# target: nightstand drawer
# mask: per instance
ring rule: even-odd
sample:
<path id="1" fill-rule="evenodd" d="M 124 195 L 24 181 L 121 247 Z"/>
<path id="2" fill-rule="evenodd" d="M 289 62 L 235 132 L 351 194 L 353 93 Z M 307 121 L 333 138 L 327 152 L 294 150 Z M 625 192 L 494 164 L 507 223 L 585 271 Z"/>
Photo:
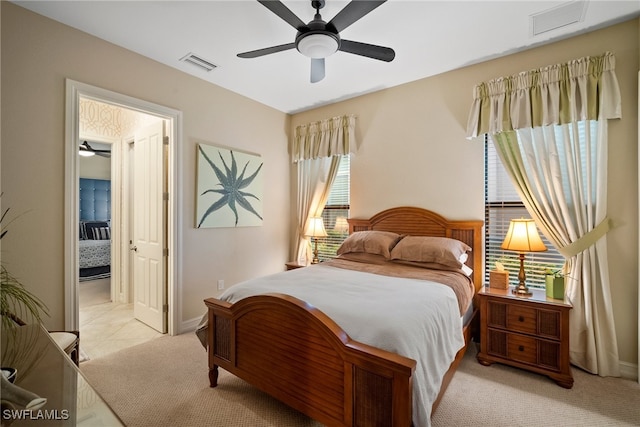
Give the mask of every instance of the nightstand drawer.
<path id="1" fill-rule="evenodd" d="M 490 300 L 487 304 L 488 310 L 488 326 L 493 327 L 497 327 L 514 331 L 535 334 L 537 321 L 537 309 L 532 307 L 528 307 Z"/>
<path id="2" fill-rule="evenodd" d="M 561 332 L 560 328 L 561 322 L 561 314 L 559 311 L 542 309 L 520 305 L 497 302 L 492 300 L 487 303 L 488 311 L 488 319 L 487 323 L 489 327 L 499 327 L 511 331 L 543 336 L 546 338 L 556 339 L 560 339 Z"/>
<path id="3" fill-rule="evenodd" d="M 560 371 L 560 343 L 535 338 L 523 335 L 495 330 L 490 329 L 488 332 L 488 354 L 498 357 L 519 362 L 537 366 L 556 371 Z"/>
<path id="4" fill-rule="evenodd" d="M 509 305 L 507 312 L 507 329 L 515 331 L 533 334 L 537 333 L 537 317 L 538 309 L 514 305 Z"/>
<path id="5" fill-rule="evenodd" d="M 508 341 L 507 356 L 508 358 L 514 360 L 526 363 L 535 364 L 537 363 L 537 340 L 529 337 L 513 334 L 508 334 L 507 343 Z"/>

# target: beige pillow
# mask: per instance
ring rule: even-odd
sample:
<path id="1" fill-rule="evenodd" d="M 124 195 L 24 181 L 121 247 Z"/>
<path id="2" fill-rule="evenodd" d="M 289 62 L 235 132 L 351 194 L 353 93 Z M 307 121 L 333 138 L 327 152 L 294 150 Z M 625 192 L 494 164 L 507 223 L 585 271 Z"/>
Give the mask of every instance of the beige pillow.
<path id="1" fill-rule="evenodd" d="M 352 233 L 342 244 L 337 251 L 338 255 L 355 252 L 381 255 L 388 259 L 390 256 L 390 251 L 403 236 L 393 232 L 377 231 L 370 231 L 361 231 Z"/>
<path id="2" fill-rule="evenodd" d="M 454 239 L 442 237 L 416 236 L 406 236 L 395 246 L 391 252 L 391 260 L 397 260 L 426 263 L 434 263 L 459 269 L 461 268 L 467 251 L 472 250 L 469 246 L 462 242 Z"/>

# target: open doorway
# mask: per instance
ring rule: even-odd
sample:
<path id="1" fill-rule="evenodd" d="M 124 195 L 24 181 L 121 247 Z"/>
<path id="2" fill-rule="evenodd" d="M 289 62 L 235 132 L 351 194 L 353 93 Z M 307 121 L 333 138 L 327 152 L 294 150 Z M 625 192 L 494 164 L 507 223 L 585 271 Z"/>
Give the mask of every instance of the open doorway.
<path id="1" fill-rule="evenodd" d="M 95 135 L 91 138 L 85 139 L 86 135 L 81 135 L 79 155 L 79 281 L 79 305 L 80 309 L 114 301 L 111 288 L 112 253 L 111 246 L 111 234 L 114 230 L 111 225 L 111 213 L 113 209 L 113 203 L 111 195 L 112 179 L 112 169 L 119 167 L 117 159 L 113 159 L 115 167 L 112 167 L 111 145 L 114 138 L 106 135 Z M 81 114 L 80 121 L 80 129 L 88 127 Z"/>
<path id="2" fill-rule="evenodd" d="M 139 303 L 142 298 L 136 296 L 136 288 L 145 278 L 135 280 L 134 270 L 138 267 L 138 254 L 128 249 L 127 242 L 133 241 L 139 216 L 146 217 L 152 206 L 164 203 L 161 188 L 155 194 L 144 194 L 148 183 L 136 186 L 136 170 L 143 169 L 146 177 L 150 170 L 156 169 L 156 179 L 163 183 L 166 172 L 163 159 L 157 156 L 152 159 L 144 153 L 145 162 L 136 161 L 136 151 L 145 150 L 149 123 L 162 136 L 167 120 L 158 117 L 96 100 L 79 97 L 79 235 L 79 276 L 78 289 L 79 311 L 79 328 L 81 339 L 80 362 L 96 359 L 160 336 L 166 332 L 165 313 L 161 310 L 154 311 Z M 166 279 L 152 284 L 166 294 Z M 158 230 L 159 240 L 164 248 L 165 232 L 164 227 Z M 164 262 L 161 254 L 154 259 L 160 263 Z M 164 299 L 157 302 L 158 307 L 164 306 Z M 136 198 L 144 203 L 136 205 Z M 158 211 L 164 210 L 164 206 L 158 206 Z M 125 145 L 127 149 L 114 149 Z M 118 245 L 123 245 L 120 251 L 116 250 Z M 164 211 L 157 216 L 165 217 Z M 160 141 L 160 149 L 164 148 Z"/>
<path id="3" fill-rule="evenodd" d="M 119 196 L 113 199 L 111 188 L 122 188 L 123 174 L 111 172 L 122 170 L 121 156 L 112 156 L 113 147 L 121 143 L 119 118 L 137 113 L 122 108 L 87 99 L 80 98 L 79 127 L 80 131 L 79 152 L 79 271 L 78 292 L 81 345 L 80 352 L 80 362 L 103 357 L 120 350 L 152 339 L 162 334 L 135 320 L 133 313 L 133 305 L 127 296 L 120 293 L 121 286 L 113 277 L 122 278 L 123 267 L 119 257 L 113 255 L 111 234 L 122 235 L 123 221 L 113 222 L 111 214 L 122 210 Z M 101 114 L 105 112 L 117 112 L 117 114 Z M 116 195 L 122 192 L 115 190 Z M 96 125 L 99 120 L 102 124 Z"/>
<path id="4" fill-rule="evenodd" d="M 175 148 L 181 114 L 177 111 L 91 86 L 67 80 L 67 147 L 65 231 L 65 295 L 66 305 L 65 328 L 70 329 L 81 329 L 82 323 L 96 314 L 83 312 L 83 322 L 80 317 L 81 301 L 87 302 L 81 293 L 83 283 L 91 281 L 82 279 L 79 242 L 88 236 L 87 229 L 82 228 L 80 188 L 80 179 L 106 180 L 104 175 L 88 178 L 79 155 L 85 140 L 93 151 L 109 152 L 110 217 L 90 218 L 96 221 L 106 220 L 106 227 L 89 227 L 93 237 L 97 231 L 103 237 L 109 234 L 111 246 L 109 271 L 96 279 L 97 288 L 108 286 L 108 301 L 120 311 L 109 322 L 116 328 L 122 328 L 129 313 L 124 309 L 138 305 L 154 312 L 165 320 L 155 327 L 159 332 L 148 333 L 138 326 L 130 333 L 122 332 L 128 339 L 164 333 L 174 334 L 177 330 L 176 320 L 175 256 L 177 214 L 174 190 L 177 186 L 175 170 L 177 152 Z M 162 212 L 157 233 L 161 243 L 160 259 L 155 258 L 155 265 L 162 263 L 161 275 L 163 279 L 155 290 L 140 289 L 141 275 L 135 271 L 144 265 L 135 251 L 134 241 L 140 241 L 140 235 L 136 236 L 136 215 L 132 200 L 136 199 L 132 192 L 136 180 L 135 163 L 150 156 L 132 155 L 137 151 L 153 146 L 164 156 L 154 158 L 163 187 L 153 186 L 154 196 Z M 95 336 L 104 342 L 108 334 L 97 328 L 87 333 L 81 330 L 81 335 L 88 339 Z M 166 137 L 154 133 L 151 137 L 140 130 L 147 128 L 150 123 L 155 123 Z M 144 296 L 156 292 L 160 297 L 150 300 Z M 98 279 L 103 280 L 102 286 L 97 283 Z"/>

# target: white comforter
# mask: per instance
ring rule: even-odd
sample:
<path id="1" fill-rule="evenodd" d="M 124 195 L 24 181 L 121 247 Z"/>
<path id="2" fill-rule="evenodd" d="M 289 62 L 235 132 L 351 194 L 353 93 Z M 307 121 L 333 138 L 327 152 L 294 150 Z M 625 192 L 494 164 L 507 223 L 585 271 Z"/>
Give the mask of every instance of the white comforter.
<path id="1" fill-rule="evenodd" d="M 430 425 L 431 407 L 439 392 L 442 379 L 458 351 L 464 344 L 458 305 L 454 292 L 447 286 L 428 281 L 384 276 L 328 266 L 320 264 L 247 281 L 233 286 L 223 293 L 219 299 L 233 303 L 250 296 L 273 292 L 291 295 L 311 304 L 332 318 L 352 339 L 417 360 L 413 383 L 413 422 L 415 427 L 425 427 Z"/>

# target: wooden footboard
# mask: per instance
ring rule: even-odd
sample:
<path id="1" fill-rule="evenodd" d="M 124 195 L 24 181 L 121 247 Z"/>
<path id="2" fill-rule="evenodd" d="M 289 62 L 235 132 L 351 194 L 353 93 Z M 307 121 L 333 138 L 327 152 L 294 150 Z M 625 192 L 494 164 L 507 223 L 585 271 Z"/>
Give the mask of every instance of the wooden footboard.
<path id="1" fill-rule="evenodd" d="M 225 369 L 288 405 L 328 426 L 410 426 L 412 417 L 412 377 L 416 364 L 414 360 L 351 340 L 336 323 L 320 311 L 296 298 L 279 293 L 245 298 L 234 305 L 212 298 L 204 300 L 208 308 L 209 375 L 211 387 L 217 386 L 218 367 Z"/>

